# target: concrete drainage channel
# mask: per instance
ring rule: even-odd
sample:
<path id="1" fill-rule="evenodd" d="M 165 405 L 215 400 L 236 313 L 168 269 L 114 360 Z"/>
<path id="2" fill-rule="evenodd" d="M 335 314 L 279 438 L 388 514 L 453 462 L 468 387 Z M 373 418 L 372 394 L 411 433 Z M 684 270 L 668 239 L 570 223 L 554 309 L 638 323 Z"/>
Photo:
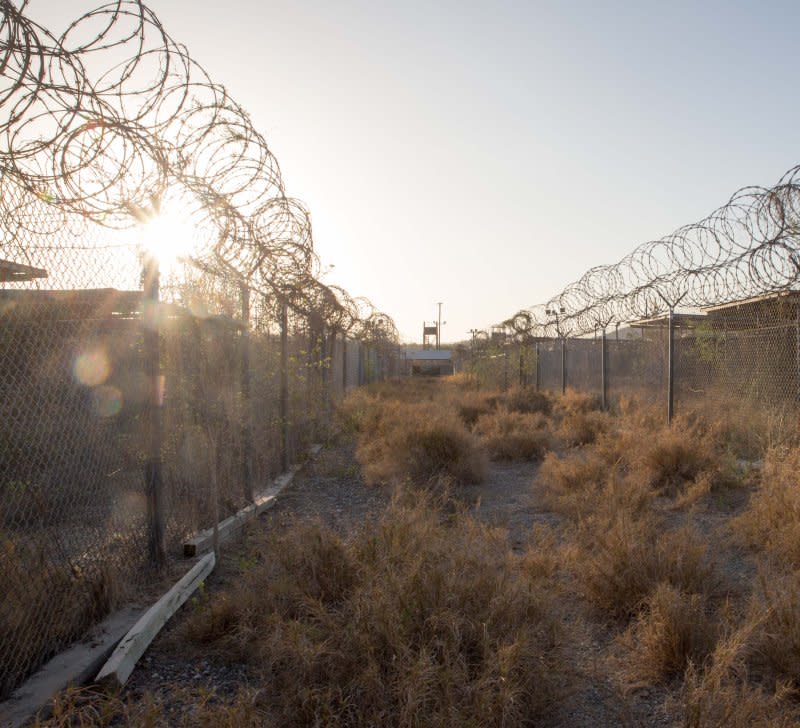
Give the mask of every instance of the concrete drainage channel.
<path id="1" fill-rule="evenodd" d="M 14 692 L 8 700 L 0 705 L 0 728 L 19 728 L 45 709 L 54 696 L 64 688 L 95 683 L 119 689 L 125 684 L 139 660 L 162 628 L 214 569 L 216 561 L 213 551 L 214 528 L 199 533 L 184 544 L 184 556 L 196 559 L 189 571 L 149 608 L 126 607 L 97 625 L 81 640 L 51 660 Z M 240 531 L 244 525 L 274 505 L 280 492 L 290 484 L 304 464 L 296 464 L 277 478 L 249 505 L 218 524 L 216 530 L 220 545 Z M 313 445 L 309 451 L 309 460 L 315 459 L 323 445 Z"/>

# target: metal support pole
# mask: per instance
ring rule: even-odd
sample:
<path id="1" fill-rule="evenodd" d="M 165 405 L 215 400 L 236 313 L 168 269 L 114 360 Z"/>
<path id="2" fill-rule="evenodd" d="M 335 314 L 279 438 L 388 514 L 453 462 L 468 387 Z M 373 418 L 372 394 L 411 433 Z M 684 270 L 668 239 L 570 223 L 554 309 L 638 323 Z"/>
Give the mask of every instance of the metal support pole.
<path id="1" fill-rule="evenodd" d="M 540 388 L 540 349 L 539 342 L 535 342 L 535 390 L 538 392 Z"/>
<path id="2" fill-rule="evenodd" d="M 159 317 L 160 295 L 160 280 L 159 264 L 156 256 L 148 255 L 144 260 L 143 281 L 143 341 L 145 374 L 150 388 L 147 406 L 147 414 L 144 420 L 147 431 L 147 457 L 144 474 L 148 522 L 148 553 L 152 565 L 158 569 L 163 568 L 166 563 L 164 490 L 161 452 L 163 435 L 162 410 L 163 388 L 160 359 L 160 328 Z"/>
<path id="3" fill-rule="evenodd" d="M 561 391 L 562 395 L 565 394 L 566 386 L 566 337 L 562 335 L 561 342 Z"/>
<path id="4" fill-rule="evenodd" d="M 247 502 L 253 502 L 252 471 L 252 457 L 253 453 L 251 423 L 252 414 L 251 403 L 250 358 L 250 291 L 248 285 L 242 285 L 240 289 L 241 295 L 241 317 L 242 321 L 241 342 L 241 384 L 242 406 L 242 475 L 244 496 Z"/>
<path id="5" fill-rule="evenodd" d="M 601 388 L 602 410 L 607 411 L 607 348 L 606 329 L 605 325 L 602 329 L 601 338 Z"/>
<path id="6" fill-rule="evenodd" d="M 280 456 L 282 473 L 288 471 L 289 465 L 289 396 L 288 373 L 288 305 L 284 302 L 281 309 L 280 324 L 280 412 L 281 446 Z"/>
<path id="7" fill-rule="evenodd" d="M 520 343 L 519 348 L 519 386 L 524 387 L 526 383 L 525 381 L 524 362 L 524 345 Z"/>
<path id="8" fill-rule="evenodd" d="M 670 307 L 668 315 L 668 373 L 667 392 L 667 412 L 668 424 L 671 424 L 674 412 L 674 316 L 674 309 Z"/>
<path id="9" fill-rule="evenodd" d="M 345 396 L 347 392 L 348 376 L 348 370 L 347 341 L 347 337 L 346 333 L 343 333 L 342 340 L 342 384 L 343 396 Z"/>
<path id="10" fill-rule="evenodd" d="M 509 356 L 507 347 L 505 347 L 503 355 L 504 360 L 503 381 L 503 389 L 504 391 L 508 390 L 509 386 Z"/>

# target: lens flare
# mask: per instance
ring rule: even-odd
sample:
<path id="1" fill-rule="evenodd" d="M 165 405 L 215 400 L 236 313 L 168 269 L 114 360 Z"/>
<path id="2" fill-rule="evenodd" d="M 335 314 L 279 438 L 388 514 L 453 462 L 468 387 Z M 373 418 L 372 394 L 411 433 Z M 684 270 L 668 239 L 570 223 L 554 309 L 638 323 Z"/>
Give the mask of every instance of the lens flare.
<path id="1" fill-rule="evenodd" d="M 86 351 L 80 354 L 77 358 L 74 365 L 74 373 L 77 380 L 87 386 L 94 387 L 104 383 L 108 377 L 111 371 L 111 365 L 104 348 L 98 347 Z"/>

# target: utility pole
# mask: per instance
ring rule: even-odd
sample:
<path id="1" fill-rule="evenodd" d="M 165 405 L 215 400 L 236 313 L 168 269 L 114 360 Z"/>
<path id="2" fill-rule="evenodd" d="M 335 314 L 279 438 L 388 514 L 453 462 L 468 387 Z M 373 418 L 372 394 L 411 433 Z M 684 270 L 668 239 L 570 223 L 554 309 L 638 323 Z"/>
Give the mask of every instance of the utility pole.
<path id="1" fill-rule="evenodd" d="M 442 302 L 438 302 L 438 313 L 437 336 L 437 350 L 440 349 L 441 325 L 441 314 Z"/>

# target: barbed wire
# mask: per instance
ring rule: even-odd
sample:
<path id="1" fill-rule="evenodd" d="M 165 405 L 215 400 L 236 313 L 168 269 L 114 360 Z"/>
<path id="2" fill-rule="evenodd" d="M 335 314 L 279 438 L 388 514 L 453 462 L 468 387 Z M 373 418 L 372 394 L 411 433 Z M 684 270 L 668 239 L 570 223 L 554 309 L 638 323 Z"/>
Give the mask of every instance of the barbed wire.
<path id="1" fill-rule="evenodd" d="M 579 336 L 589 334 L 615 323 L 625 323 L 662 315 L 678 306 L 699 309 L 792 289 L 800 278 L 800 167 L 793 167 L 772 187 L 745 187 L 736 192 L 727 203 L 697 223 L 687 225 L 660 239 L 643 243 L 616 264 L 594 267 L 543 304 L 520 311 L 500 324 L 517 340 L 544 337 Z"/>
<path id="2" fill-rule="evenodd" d="M 278 162 L 242 107 L 190 55 L 186 47 L 173 39 L 150 8 L 136 0 L 117 0 L 88 11 L 57 35 L 28 17 L 26 4 L 0 0 L 0 106 L 8 113 L 0 122 L 0 163 L 4 190 L 19 186 L 0 203 L 0 226 L 6 251 L 22 229 L 43 249 L 53 231 L 67 232 L 75 250 L 90 238 L 107 247 L 135 245 L 135 235 L 120 235 L 163 209 L 179 209 L 196 231 L 191 262 L 201 270 L 237 281 L 303 314 L 318 316 L 330 328 L 371 337 L 396 337 L 396 329 L 388 314 L 376 314 L 372 305 L 361 306 L 340 288 L 330 289 L 318 281 L 319 262 L 315 254 L 310 215 L 300 201 L 286 196 Z M 104 236 L 87 234 L 92 224 L 108 231 Z M 25 257 L 27 252 L 17 245 L 14 253 Z"/>

